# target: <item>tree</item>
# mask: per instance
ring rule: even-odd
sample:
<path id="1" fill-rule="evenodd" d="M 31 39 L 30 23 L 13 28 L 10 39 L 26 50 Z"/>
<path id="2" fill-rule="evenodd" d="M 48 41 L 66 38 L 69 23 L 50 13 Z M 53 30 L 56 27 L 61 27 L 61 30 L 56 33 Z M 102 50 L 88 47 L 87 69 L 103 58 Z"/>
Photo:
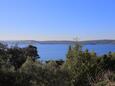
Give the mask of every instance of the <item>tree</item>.
<path id="1" fill-rule="evenodd" d="M 22 48 L 17 48 L 19 47 L 15 48 L 12 48 L 8 49 L 8 53 L 10 57 L 11 55 L 10 62 L 15 68 L 15 70 L 19 69 L 26 60 L 27 57 L 25 56 L 24 49 Z"/>
<path id="2" fill-rule="evenodd" d="M 113 52 L 112 55 L 113 58 L 115 58 L 115 52 Z"/>
<path id="3" fill-rule="evenodd" d="M 9 48 L 7 52 L 8 52 L 9 56 L 11 56 L 10 61 L 10 62 L 15 68 L 15 70 L 19 69 L 25 62 L 27 58 L 27 57 L 31 57 L 34 62 L 38 57 L 39 59 L 38 51 L 37 53 L 37 48 L 34 46 L 30 45 L 26 48 L 20 48 L 16 47 L 12 48 Z"/>
<path id="4" fill-rule="evenodd" d="M 70 70 L 74 64 L 75 65 L 78 61 L 78 60 L 80 57 L 81 51 L 81 47 L 78 41 L 75 41 L 73 45 L 69 46 L 68 53 L 67 53 L 65 66 L 67 66 Z"/>
<path id="5" fill-rule="evenodd" d="M 28 56 L 32 58 L 33 60 L 34 61 L 39 58 L 40 58 L 38 54 L 37 47 L 30 45 L 26 48 L 25 49 L 25 53 L 27 57 L 28 57 Z"/>
<path id="6" fill-rule="evenodd" d="M 94 50 L 90 53 L 91 55 L 91 57 L 97 57 L 96 52 Z"/>
<path id="7" fill-rule="evenodd" d="M 66 58 L 66 65 L 70 66 L 70 63 L 71 65 L 74 60 L 73 57 L 74 59 L 73 51 L 71 46 L 69 46 L 68 52 Z"/>

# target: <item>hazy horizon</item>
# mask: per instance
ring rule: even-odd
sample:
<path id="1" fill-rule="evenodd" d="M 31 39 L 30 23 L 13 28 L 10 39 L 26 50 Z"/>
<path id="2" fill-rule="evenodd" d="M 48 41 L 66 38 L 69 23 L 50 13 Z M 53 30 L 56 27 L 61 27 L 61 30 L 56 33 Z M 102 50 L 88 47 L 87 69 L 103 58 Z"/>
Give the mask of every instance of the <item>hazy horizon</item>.
<path id="1" fill-rule="evenodd" d="M 1 0 L 0 3 L 0 40 L 42 40 L 40 41 L 49 40 L 72 40 L 76 37 L 78 37 L 78 40 L 92 40 L 111 39 L 115 40 L 115 0 L 67 0 Z"/>
<path id="2" fill-rule="evenodd" d="M 1 41 L 77 41 L 73 39 L 74 40 L 30 40 L 32 39 L 28 40 L 21 40 L 23 39 L 19 40 L 18 39 L 16 40 L 0 40 Z M 92 40 L 76 40 L 79 41 L 93 41 L 104 40 L 108 41 L 111 40 L 109 41 L 114 40 L 115 42 L 115 39 L 94 39 Z"/>

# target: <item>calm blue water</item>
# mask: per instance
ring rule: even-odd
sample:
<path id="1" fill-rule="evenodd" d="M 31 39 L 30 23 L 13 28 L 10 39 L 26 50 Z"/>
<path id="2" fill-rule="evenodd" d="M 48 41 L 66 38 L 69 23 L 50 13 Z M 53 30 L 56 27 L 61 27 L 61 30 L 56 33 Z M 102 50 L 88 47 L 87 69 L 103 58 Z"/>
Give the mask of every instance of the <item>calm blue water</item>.
<path id="1" fill-rule="evenodd" d="M 38 46 L 38 51 L 40 55 L 42 61 L 43 60 L 53 60 L 51 59 L 55 60 L 58 60 L 63 59 L 64 60 L 66 56 L 66 54 L 68 50 L 69 45 L 67 44 L 41 44 L 39 45 Z"/>
<path id="2" fill-rule="evenodd" d="M 42 60 L 60 60 L 60 59 L 64 60 L 66 56 L 66 54 L 68 50 L 69 44 L 36 44 L 38 45 L 33 45 L 36 46 L 38 48 L 38 52 L 41 58 L 39 59 Z M 115 45 L 107 44 L 103 44 L 105 45 L 85 45 L 83 46 L 83 50 L 88 49 L 90 51 L 94 51 L 98 54 L 96 55 L 102 55 L 108 53 L 110 51 L 115 52 Z M 24 47 L 28 45 L 26 45 L 21 45 L 21 47 Z"/>

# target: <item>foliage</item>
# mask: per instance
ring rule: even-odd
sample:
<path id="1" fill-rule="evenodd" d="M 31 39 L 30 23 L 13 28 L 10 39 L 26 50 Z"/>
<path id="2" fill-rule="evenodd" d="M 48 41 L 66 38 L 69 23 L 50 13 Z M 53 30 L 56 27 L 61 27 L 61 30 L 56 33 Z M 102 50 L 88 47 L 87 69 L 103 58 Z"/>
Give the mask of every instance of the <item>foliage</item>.
<path id="1" fill-rule="evenodd" d="M 66 58 L 65 62 L 60 60 L 58 61 L 48 61 L 43 63 L 38 60 L 39 56 L 37 52 L 37 48 L 35 46 L 29 45 L 28 47 L 24 48 L 14 47 L 8 48 L 6 45 L 0 44 L 0 86 L 44 86 L 106 86 L 111 82 L 115 82 L 115 54 L 111 52 L 108 53 L 108 54 L 101 56 L 97 56 L 95 52 L 94 51 L 90 52 L 89 52 L 87 48 L 85 51 L 82 51 L 82 49 L 79 43 L 75 43 L 75 44 L 70 46 L 67 54 L 67 58 Z"/>

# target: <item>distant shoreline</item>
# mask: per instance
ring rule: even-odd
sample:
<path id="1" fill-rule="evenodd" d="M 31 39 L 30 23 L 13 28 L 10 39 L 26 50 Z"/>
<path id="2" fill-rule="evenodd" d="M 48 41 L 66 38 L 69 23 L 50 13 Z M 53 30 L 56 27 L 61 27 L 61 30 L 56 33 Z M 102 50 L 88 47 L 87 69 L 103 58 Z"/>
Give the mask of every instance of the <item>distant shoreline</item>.
<path id="1" fill-rule="evenodd" d="M 74 41 L 65 41 L 67 40 L 55 41 L 56 40 L 52 41 L 42 41 L 28 40 L 15 40 L 17 41 L 13 40 L 9 41 L 11 40 L 7 41 L 0 41 L 0 43 L 6 44 L 10 44 L 8 43 L 13 44 L 72 44 L 76 42 Z M 81 44 L 85 45 L 92 44 L 90 45 L 103 44 L 115 44 L 115 40 L 89 40 L 87 41 L 77 41 Z"/>

